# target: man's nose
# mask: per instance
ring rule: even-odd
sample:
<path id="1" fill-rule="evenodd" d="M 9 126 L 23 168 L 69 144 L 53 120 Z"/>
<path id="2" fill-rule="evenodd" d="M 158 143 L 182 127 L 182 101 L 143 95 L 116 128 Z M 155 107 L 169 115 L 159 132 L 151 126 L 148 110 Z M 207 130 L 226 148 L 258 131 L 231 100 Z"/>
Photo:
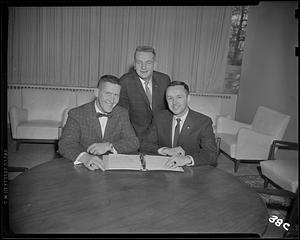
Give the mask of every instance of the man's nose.
<path id="1" fill-rule="evenodd" d="M 107 100 L 111 103 L 113 103 L 114 99 L 114 97 L 115 96 L 111 95 L 107 97 Z"/>
<path id="2" fill-rule="evenodd" d="M 142 63 L 141 67 L 142 69 L 146 69 L 146 63 Z"/>

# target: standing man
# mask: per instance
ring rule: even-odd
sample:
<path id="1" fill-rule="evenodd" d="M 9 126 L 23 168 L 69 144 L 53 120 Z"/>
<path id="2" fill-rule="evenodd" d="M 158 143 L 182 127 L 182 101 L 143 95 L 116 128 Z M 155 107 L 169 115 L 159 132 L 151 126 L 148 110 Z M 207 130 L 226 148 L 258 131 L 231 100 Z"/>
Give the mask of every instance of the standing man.
<path id="1" fill-rule="evenodd" d="M 139 140 L 141 141 L 152 121 L 154 114 L 160 110 L 167 109 L 167 104 L 165 100 L 165 91 L 170 81 L 169 76 L 163 73 L 158 72 L 154 70 L 157 64 L 155 51 L 153 47 L 145 46 L 140 46 L 136 48 L 134 55 L 134 72 L 133 70 L 123 75 L 120 79 L 120 83 L 122 87 L 120 95 L 120 100 L 119 105 L 128 109 L 131 122 Z"/>
<path id="2" fill-rule="evenodd" d="M 165 155 L 172 156 L 172 157 L 167 163 L 168 167 L 186 166 L 208 165 L 217 166 L 217 147 L 215 137 L 212 126 L 212 120 L 207 116 L 189 109 L 188 104 L 190 98 L 189 93 L 189 87 L 184 82 L 174 81 L 168 85 L 166 92 L 166 97 L 168 104 L 169 110 L 163 110 L 156 114 L 147 138 L 141 143 L 141 151 L 145 153 Z"/>
<path id="3" fill-rule="evenodd" d="M 68 118 L 66 124 L 63 129 L 62 135 L 59 141 L 59 151 L 62 156 L 75 162 L 73 164 L 79 164 L 83 163 L 89 170 L 93 170 L 102 168 L 98 165 L 102 163 L 98 156 L 108 153 L 128 153 L 137 152 L 139 146 L 139 142 L 129 120 L 128 111 L 120 106 L 116 106 L 118 102 L 121 88 L 118 77 L 110 75 L 105 75 L 100 78 L 98 85 L 98 96 L 96 100 L 72 109 L 68 112 Z"/>

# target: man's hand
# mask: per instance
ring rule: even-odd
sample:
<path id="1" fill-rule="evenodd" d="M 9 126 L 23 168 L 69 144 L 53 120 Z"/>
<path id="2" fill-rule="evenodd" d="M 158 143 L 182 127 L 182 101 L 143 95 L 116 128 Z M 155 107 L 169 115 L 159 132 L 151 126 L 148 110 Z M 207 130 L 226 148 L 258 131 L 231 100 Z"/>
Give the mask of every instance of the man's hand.
<path id="1" fill-rule="evenodd" d="M 89 154 L 96 155 L 101 155 L 107 152 L 108 151 L 112 151 L 113 147 L 111 143 L 107 142 L 103 143 L 94 143 L 90 145 L 87 149 L 87 151 Z"/>
<path id="2" fill-rule="evenodd" d="M 185 156 L 185 152 L 183 148 L 180 146 L 174 148 L 170 148 L 164 147 L 159 149 L 158 152 L 158 153 L 162 155 L 175 156 Z"/>
<path id="3" fill-rule="evenodd" d="M 171 168 L 175 168 L 180 166 L 184 166 L 191 163 L 191 160 L 189 156 L 173 156 L 175 157 L 171 157 L 165 164 L 166 167 Z"/>
<path id="4" fill-rule="evenodd" d="M 94 171 L 95 170 L 99 169 L 104 170 L 104 164 L 101 159 L 97 156 L 94 156 L 90 154 L 86 154 L 82 156 L 80 160 L 84 165 L 86 167 L 90 170 Z"/>

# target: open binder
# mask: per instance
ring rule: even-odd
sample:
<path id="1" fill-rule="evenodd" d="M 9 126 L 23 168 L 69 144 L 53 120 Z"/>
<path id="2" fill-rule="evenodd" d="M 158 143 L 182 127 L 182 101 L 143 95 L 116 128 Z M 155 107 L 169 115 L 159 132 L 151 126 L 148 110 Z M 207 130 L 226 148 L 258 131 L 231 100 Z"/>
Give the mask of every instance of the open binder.
<path id="1" fill-rule="evenodd" d="M 144 154 L 137 155 L 115 154 L 111 154 L 107 155 L 103 155 L 102 158 L 103 166 L 104 164 L 102 171 L 111 170 L 134 170 L 143 171 L 164 170 L 171 171 L 184 172 L 183 168 L 182 167 L 170 168 L 166 167 L 165 164 L 166 162 L 170 157 L 151 155 L 142 155 Z"/>

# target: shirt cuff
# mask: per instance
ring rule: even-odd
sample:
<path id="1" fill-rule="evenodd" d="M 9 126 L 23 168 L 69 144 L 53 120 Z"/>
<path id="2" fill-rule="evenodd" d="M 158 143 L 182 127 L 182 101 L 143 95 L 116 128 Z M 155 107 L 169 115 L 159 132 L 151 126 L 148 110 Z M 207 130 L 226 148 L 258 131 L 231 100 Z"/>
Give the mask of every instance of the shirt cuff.
<path id="1" fill-rule="evenodd" d="M 88 154 L 87 152 L 81 152 L 77 157 L 75 161 L 74 160 L 74 165 L 82 164 L 82 162 L 80 160 L 83 155 Z"/>
<path id="2" fill-rule="evenodd" d="M 162 152 L 163 150 L 167 148 L 168 147 L 162 147 L 157 150 L 158 154 L 163 155 Z"/>
<path id="3" fill-rule="evenodd" d="M 118 154 L 118 153 L 114 147 L 112 145 L 112 153 L 114 154 Z"/>
<path id="4" fill-rule="evenodd" d="M 188 155 L 185 155 L 190 158 L 191 162 L 192 163 L 190 163 L 185 166 L 193 166 L 194 164 L 194 160 L 192 156 Z"/>

